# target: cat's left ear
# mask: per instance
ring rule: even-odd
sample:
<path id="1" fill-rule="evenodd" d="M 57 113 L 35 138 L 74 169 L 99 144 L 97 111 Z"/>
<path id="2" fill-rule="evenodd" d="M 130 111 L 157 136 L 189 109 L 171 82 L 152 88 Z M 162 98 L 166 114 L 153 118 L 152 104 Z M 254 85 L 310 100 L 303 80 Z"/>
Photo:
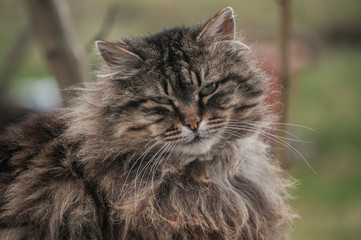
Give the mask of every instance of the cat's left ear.
<path id="1" fill-rule="evenodd" d="M 105 41 L 100 40 L 96 41 L 96 46 L 103 59 L 110 69 L 120 67 L 133 67 L 141 61 L 141 59 L 139 56 L 123 47 L 118 44 L 111 43 L 106 41 Z"/>
<path id="2" fill-rule="evenodd" d="M 215 16 L 211 18 L 203 28 L 197 38 L 198 41 L 216 42 L 221 41 L 231 41 L 235 39 L 235 25 L 234 12 L 231 7 L 226 7 L 218 12 Z"/>

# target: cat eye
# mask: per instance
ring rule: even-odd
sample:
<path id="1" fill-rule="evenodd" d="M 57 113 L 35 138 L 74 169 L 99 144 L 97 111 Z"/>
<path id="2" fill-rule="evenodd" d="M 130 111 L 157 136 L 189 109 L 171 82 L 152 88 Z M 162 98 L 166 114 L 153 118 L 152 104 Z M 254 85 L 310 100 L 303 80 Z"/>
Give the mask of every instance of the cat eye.
<path id="1" fill-rule="evenodd" d="M 166 98 L 160 97 L 155 97 L 157 98 L 152 98 L 152 100 L 160 104 L 170 104 L 171 102 L 172 101 Z"/>
<path id="2" fill-rule="evenodd" d="M 217 83 L 212 83 L 214 84 L 211 84 L 207 86 L 200 91 L 200 93 L 202 96 L 206 96 L 214 92 L 217 88 Z"/>

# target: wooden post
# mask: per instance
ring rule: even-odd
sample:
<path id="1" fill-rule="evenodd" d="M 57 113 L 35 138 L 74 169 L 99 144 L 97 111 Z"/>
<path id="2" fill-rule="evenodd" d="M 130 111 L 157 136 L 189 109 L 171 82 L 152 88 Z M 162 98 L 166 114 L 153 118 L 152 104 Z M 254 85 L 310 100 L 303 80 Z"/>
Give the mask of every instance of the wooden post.
<path id="1" fill-rule="evenodd" d="M 48 65 L 56 79 L 62 92 L 63 101 L 66 106 L 71 91 L 63 90 L 70 86 L 83 81 L 84 76 L 85 56 L 85 52 L 84 47 L 77 42 L 71 21 L 70 12 L 69 7 L 66 0 L 27 0 L 25 1 L 33 28 L 45 55 Z"/>
<path id="2" fill-rule="evenodd" d="M 289 52 L 290 26 L 291 25 L 290 0 L 279 0 L 280 15 L 279 30 L 279 39 L 280 47 L 279 45 L 280 57 L 280 74 L 279 78 L 281 90 L 280 101 L 281 103 L 280 116 L 279 123 L 287 123 L 288 121 L 289 96 L 291 79 L 290 78 Z M 289 169 L 289 153 L 287 148 L 281 144 L 276 144 L 278 151 L 278 155 L 281 166 L 285 169 Z M 285 131 L 287 131 L 287 125 L 283 124 L 277 126 L 284 131 L 279 134 L 286 137 Z"/>

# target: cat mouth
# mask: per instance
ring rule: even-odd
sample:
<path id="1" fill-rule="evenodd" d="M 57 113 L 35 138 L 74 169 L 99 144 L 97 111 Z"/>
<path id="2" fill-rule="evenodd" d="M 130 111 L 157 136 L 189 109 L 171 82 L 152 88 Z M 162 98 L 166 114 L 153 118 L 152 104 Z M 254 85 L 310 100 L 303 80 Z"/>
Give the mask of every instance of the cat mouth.
<path id="1" fill-rule="evenodd" d="M 203 138 L 198 135 L 196 135 L 191 141 L 187 143 L 187 145 L 196 144 L 202 142 L 202 140 L 205 138 Z"/>
<path id="2" fill-rule="evenodd" d="M 210 137 L 206 136 L 199 136 L 198 134 L 194 134 L 188 141 L 185 141 L 181 143 L 176 147 L 175 151 L 178 151 L 187 156 L 198 157 L 208 154 L 216 143 L 217 142 L 217 138 Z"/>

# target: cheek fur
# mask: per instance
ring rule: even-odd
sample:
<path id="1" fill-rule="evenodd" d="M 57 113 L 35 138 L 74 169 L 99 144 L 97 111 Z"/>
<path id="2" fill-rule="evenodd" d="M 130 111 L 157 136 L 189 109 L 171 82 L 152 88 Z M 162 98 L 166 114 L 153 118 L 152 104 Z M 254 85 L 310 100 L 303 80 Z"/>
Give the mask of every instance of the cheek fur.
<path id="1" fill-rule="evenodd" d="M 167 127 L 173 124 L 174 120 L 174 114 L 167 109 L 154 107 L 151 106 L 148 108 L 141 107 L 143 108 L 134 109 L 132 113 L 128 112 L 125 114 L 119 115 L 116 120 L 116 123 L 113 123 L 113 130 L 115 137 L 121 138 L 125 136 L 128 137 L 141 138 L 147 135 L 150 137 L 154 137 L 161 134 Z"/>

